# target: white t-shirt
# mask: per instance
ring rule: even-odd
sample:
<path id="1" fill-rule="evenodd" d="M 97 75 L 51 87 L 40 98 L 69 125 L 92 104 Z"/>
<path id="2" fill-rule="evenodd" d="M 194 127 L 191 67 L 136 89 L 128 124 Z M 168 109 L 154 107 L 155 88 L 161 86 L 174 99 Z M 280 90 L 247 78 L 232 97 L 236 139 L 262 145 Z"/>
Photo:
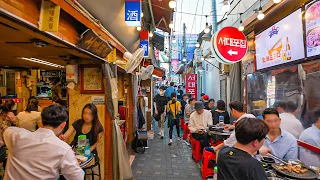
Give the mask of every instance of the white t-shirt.
<path id="1" fill-rule="evenodd" d="M 280 128 L 283 129 L 291 134 L 297 139 L 299 139 L 300 134 L 302 133 L 304 129 L 301 122 L 293 115 L 289 113 L 281 113 L 280 115 L 281 121 Z"/>
<path id="2" fill-rule="evenodd" d="M 197 130 L 204 129 L 208 130 L 208 125 L 212 125 L 212 115 L 210 111 L 206 110 L 205 109 L 203 113 L 199 115 L 197 112 L 193 112 L 190 116 L 189 125 L 188 123 L 189 130 L 193 133 Z"/>
<path id="3" fill-rule="evenodd" d="M 234 130 L 228 139 L 224 140 L 224 145 L 227 146 L 232 147 L 236 144 L 237 140 L 236 139 L 235 130 Z M 245 114 L 241 116 L 236 122 L 237 122 L 243 118 L 256 118 L 254 115 L 250 114 Z"/>

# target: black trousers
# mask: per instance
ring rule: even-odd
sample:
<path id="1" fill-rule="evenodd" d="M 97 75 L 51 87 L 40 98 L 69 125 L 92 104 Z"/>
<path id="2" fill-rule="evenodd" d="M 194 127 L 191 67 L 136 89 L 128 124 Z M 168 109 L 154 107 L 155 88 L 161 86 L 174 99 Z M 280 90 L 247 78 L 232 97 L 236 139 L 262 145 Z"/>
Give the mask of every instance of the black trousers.
<path id="1" fill-rule="evenodd" d="M 201 145 L 201 152 L 203 152 L 203 149 L 208 146 L 209 146 L 208 135 L 207 133 L 201 134 L 196 133 L 192 133 L 192 137 L 196 140 L 199 140 Z"/>
<path id="2" fill-rule="evenodd" d="M 177 118 L 176 120 L 173 120 L 173 122 L 169 128 L 169 138 L 172 139 L 173 130 L 173 126 L 176 126 L 176 130 L 179 138 L 180 138 L 180 131 L 178 123 L 178 122 Z"/>

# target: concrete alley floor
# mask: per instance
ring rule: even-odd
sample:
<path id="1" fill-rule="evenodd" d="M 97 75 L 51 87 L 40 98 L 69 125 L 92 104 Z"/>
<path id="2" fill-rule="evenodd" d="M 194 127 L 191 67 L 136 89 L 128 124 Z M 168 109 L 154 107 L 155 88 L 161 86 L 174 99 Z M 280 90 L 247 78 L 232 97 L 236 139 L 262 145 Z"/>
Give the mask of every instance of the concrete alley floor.
<path id="1" fill-rule="evenodd" d="M 201 175 L 199 165 L 194 162 L 191 156 L 191 148 L 182 140 L 176 142 L 176 131 L 174 130 L 173 144 L 170 146 L 168 145 L 169 137 L 168 128 L 165 128 L 165 138 L 161 140 L 158 134 L 158 130 L 157 123 L 153 122 L 154 132 L 154 139 L 148 141 L 148 147 L 144 154 L 138 154 L 137 153 L 132 165 L 132 169 L 133 175 L 135 180 L 180 180 L 184 179 L 193 180 L 201 180 Z M 182 136 L 182 130 L 181 132 L 181 138 Z"/>

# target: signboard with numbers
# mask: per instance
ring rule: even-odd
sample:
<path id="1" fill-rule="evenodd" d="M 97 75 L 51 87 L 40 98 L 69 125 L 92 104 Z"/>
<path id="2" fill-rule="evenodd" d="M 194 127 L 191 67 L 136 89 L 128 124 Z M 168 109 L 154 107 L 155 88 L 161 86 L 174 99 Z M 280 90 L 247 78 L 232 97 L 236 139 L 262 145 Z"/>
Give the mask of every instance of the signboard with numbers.
<path id="1" fill-rule="evenodd" d="M 190 95 L 196 99 L 197 99 L 197 74 L 186 74 L 185 80 L 186 84 L 185 83 L 186 87 L 186 93 L 190 94 Z"/>
<path id="2" fill-rule="evenodd" d="M 125 21 L 127 26 L 132 26 L 136 27 L 141 26 L 141 0 L 126 0 L 125 5 Z"/>
<path id="3" fill-rule="evenodd" d="M 231 26 L 229 27 L 225 27 L 220 30 L 213 36 L 211 41 L 212 45 L 212 53 L 216 55 L 217 59 L 222 63 L 227 64 L 232 64 L 241 61 L 244 56 L 246 55 L 248 47 L 248 44 L 245 35 L 236 28 Z"/>

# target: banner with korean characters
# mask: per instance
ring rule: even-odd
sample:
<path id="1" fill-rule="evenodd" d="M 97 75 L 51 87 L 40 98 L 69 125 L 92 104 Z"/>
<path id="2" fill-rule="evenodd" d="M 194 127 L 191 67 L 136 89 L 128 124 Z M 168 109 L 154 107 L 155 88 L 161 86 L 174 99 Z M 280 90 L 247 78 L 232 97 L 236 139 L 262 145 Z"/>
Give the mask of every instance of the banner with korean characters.
<path id="1" fill-rule="evenodd" d="M 318 0 L 314 0 L 306 5 L 305 8 L 305 23 L 306 31 L 305 29 L 306 35 L 306 49 L 307 57 L 311 57 L 313 56 L 320 55 L 320 1 Z"/>
<path id="2" fill-rule="evenodd" d="M 256 53 L 256 66 L 257 70 L 263 69 L 286 63 L 298 60 L 305 58 L 304 47 L 303 30 L 302 17 L 302 13 L 301 9 L 299 9 L 270 27 L 261 33 L 255 36 L 256 41 L 255 45 Z"/>
<path id="3" fill-rule="evenodd" d="M 197 89 L 198 85 L 197 87 L 197 81 L 198 77 L 197 74 L 186 74 L 185 78 L 187 79 L 185 79 L 186 85 L 185 83 L 186 89 L 186 93 L 190 94 L 190 95 L 196 99 L 197 99 L 197 93 L 198 93 Z"/>

